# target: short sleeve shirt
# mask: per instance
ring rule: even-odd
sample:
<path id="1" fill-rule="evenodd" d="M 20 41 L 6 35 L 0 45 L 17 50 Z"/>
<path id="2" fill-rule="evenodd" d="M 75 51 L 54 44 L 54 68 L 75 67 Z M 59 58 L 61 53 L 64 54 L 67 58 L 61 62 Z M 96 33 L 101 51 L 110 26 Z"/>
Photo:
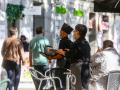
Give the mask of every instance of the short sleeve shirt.
<path id="1" fill-rule="evenodd" d="M 30 45 L 29 47 L 32 52 L 32 64 L 35 65 L 47 65 L 48 63 L 48 59 L 43 55 L 39 53 L 42 52 L 44 53 L 45 46 L 48 45 L 49 45 L 49 43 L 48 39 L 42 36 L 42 35 L 38 35 L 36 36 L 31 40 Z"/>

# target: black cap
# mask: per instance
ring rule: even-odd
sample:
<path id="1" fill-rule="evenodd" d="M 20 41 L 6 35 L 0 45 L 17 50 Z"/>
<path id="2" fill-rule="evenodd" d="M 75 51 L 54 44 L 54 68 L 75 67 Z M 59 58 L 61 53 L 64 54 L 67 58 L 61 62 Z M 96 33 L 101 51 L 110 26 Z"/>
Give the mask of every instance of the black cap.
<path id="1" fill-rule="evenodd" d="M 63 27 L 60 29 L 68 34 L 70 34 L 73 30 L 73 28 L 69 25 L 65 23 L 61 26 Z"/>

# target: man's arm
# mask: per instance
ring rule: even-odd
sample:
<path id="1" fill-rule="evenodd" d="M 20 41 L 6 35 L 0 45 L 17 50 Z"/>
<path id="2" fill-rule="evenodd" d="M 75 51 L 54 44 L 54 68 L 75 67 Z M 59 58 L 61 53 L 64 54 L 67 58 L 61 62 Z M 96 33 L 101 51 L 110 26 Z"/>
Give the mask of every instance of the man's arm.
<path id="1" fill-rule="evenodd" d="M 1 52 L 2 57 L 4 57 L 6 49 L 6 41 L 4 41 Z"/>
<path id="2" fill-rule="evenodd" d="M 48 60 L 56 59 L 60 59 L 63 58 L 63 55 L 58 54 L 57 52 L 56 55 L 52 56 L 48 56 L 48 58 L 47 56 Z M 50 45 L 49 40 L 46 39 L 46 43 L 45 41 L 46 45 Z"/>
<path id="3" fill-rule="evenodd" d="M 32 52 L 33 51 L 29 50 L 29 55 L 30 67 L 32 66 Z"/>
<path id="4" fill-rule="evenodd" d="M 65 56 L 58 54 L 54 56 L 48 56 L 49 61 L 50 60 L 55 59 L 61 59 Z"/>
<path id="5" fill-rule="evenodd" d="M 79 50 L 74 44 L 70 49 L 62 50 L 64 49 L 60 49 L 56 52 L 59 53 L 61 55 L 65 56 L 67 58 L 76 59 L 77 56 L 79 52 Z"/>
<path id="6" fill-rule="evenodd" d="M 30 41 L 29 46 L 29 66 L 32 67 L 32 57 L 33 59 L 32 54 L 32 41 Z"/>
<path id="7" fill-rule="evenodd" d="M 24 59 L 23 54 L 24 56 L 24 51 L 22 43 L 20 42 L 18 49 L 19 54 L 20 58 L 20 59 L 24 65 Z"/>

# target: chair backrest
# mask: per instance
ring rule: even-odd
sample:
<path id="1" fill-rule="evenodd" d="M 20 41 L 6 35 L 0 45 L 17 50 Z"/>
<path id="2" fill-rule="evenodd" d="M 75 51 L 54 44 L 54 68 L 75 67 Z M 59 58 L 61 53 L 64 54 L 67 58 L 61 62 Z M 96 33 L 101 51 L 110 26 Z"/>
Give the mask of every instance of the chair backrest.
<path id="1" fill-rule="evenodd" d="M 33 68 L 29 68 L 29 70 L 32 76 L 37 79 L 44 78 L 46 77 L 42 74 L 42 73 L 38 71 Z"/>
<path id="2" fill-rule="evenodd" d="M 46 71 L 46 76 L 48 76 L 50 74 L 53 76 L 59 77 L 61 75 L 65 76 L 65 72 L 69 72 L 71 71 L 65 68 L 53 68 Z"/>
<path id="3" fill-rule="evenodd" d="M 0 90 L 6 90 L 9 82 L 11 81 L 8 79 L 4 79 L 6 80 L 0 80 Z"/>
<path id="4" fill-rule="evenodd" d="M 109 73 L 108 78 L 107 90 L 120 90 L 120 71 L 113 71 Z"/>

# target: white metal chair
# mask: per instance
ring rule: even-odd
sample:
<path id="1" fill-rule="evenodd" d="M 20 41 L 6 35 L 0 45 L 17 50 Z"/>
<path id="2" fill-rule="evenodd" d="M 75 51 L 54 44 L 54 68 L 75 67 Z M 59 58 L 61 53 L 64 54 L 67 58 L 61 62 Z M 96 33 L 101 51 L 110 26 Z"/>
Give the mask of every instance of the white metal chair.
<path id="1" fill-rule="evenodd" d="M 45 72 L 45 76 L 51 75 L 49 76 L 51 77 L 55 77 L 56 76 L 55 73 L 56 72 L 64 71 L 63 72 L 62 74 L 67 76 L 65 77 L 66 79 L 66 86 L 65 90 L 70 90 L 70 84 L 72 89 L 73 90 L 75 90 L 73 86 L 76 84 L 76 79 L 75 74 L 74 76 L 71 72 L 71 70 L 63 68 L 54 68 L 50 69 Z M 58 76 L 57 75 L 57 77 L 58 77 Z"/>
<path id="2" fill-rule="evenodd" d="M 62 88 L 62 84 L 61 81 L 59 77 L 53 77 L 44 75 L 40 72 L 31 67 L 30 69 L 29 67 L 29 70 L 32 76 L 38 80 L 40 81 L 38 90 L 40 90 L 42 82 L 44 81 L 48 81 L 46 82 L 51 81 L 53 84 L 54 90 L 58 90 L 56 88 L 55 81 L 53 80 L 57 79 L 55 80 L 59 80 L 61 88 Z M 42 77 L 39 77 L 40 76 Z"/>
<path id="3" fill-rule="evenodd" d="M 113 71 L 109 73 L 108 77 L 107 90 L 120 90 L 120 71 Z"/>
<path id="4" fill-rule="evenodd" d="M 69 72 L 67 72 L 63 73 L 67 75 L 66 78 L 66 90 L 70 90 L 70 86 L 71 84 L 71 89 L 74 90 L 75 90 L 74 84 L 75 86 L 76 82 L 76 76 L 75 75 L 71 73 L 71 70 L 67 69 Z"/>

